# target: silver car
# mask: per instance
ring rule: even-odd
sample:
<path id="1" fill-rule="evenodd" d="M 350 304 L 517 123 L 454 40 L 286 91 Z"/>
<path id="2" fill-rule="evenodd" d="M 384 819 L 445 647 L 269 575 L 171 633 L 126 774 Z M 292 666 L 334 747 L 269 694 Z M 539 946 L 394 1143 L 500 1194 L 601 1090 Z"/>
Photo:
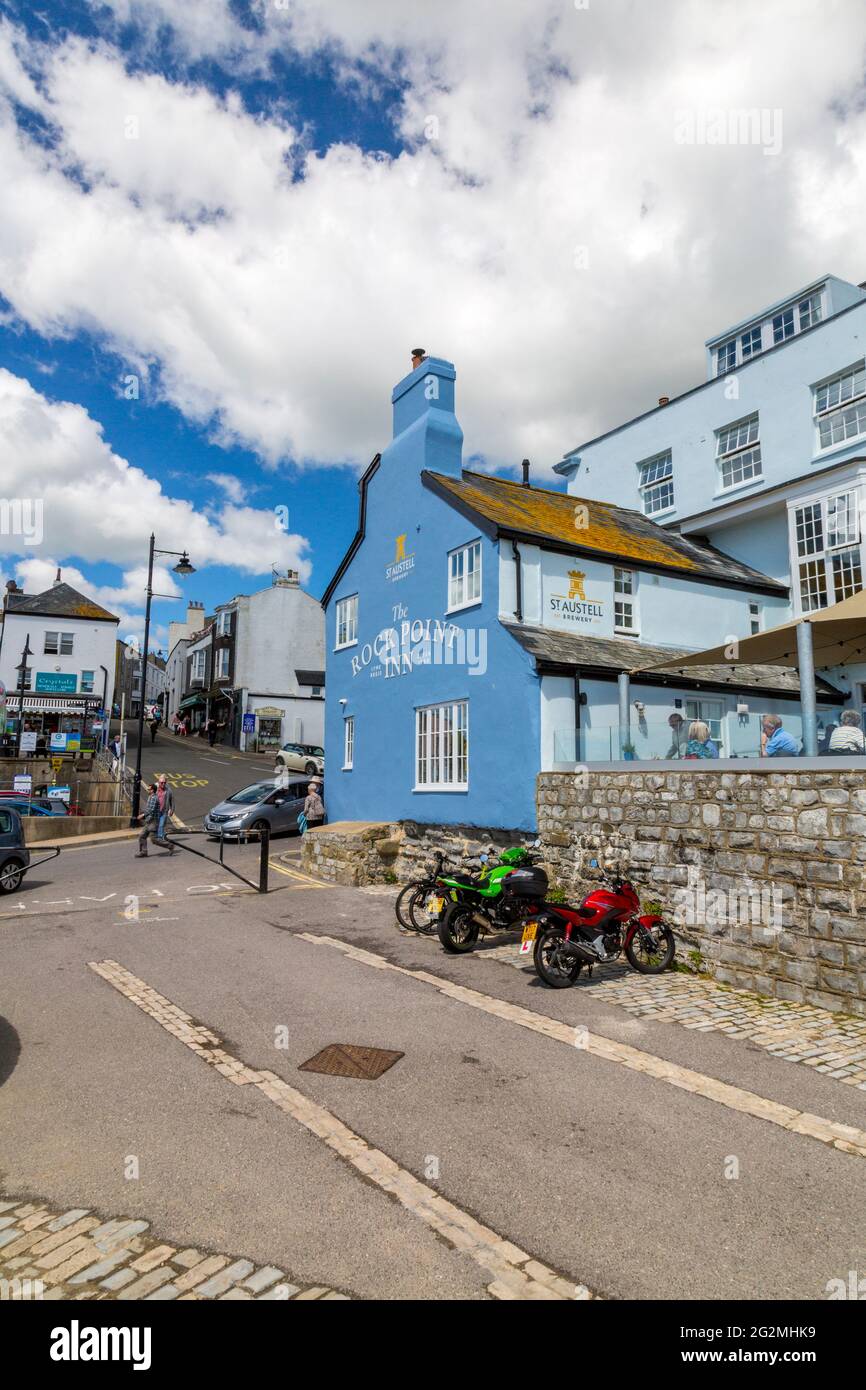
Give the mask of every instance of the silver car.
<path id="1" fill-rule="evenodd" d="M 267 824 L 271 834 L 298 832 L 298 817 L 303 809 L 308 790 L 308 780 L 289 779 L 284 776 L 269 779 L 249 785 L 215 806 L 204 816 L 203 825 L 211 838 L 242 836 L 247 831 L 260 830 Z"/>

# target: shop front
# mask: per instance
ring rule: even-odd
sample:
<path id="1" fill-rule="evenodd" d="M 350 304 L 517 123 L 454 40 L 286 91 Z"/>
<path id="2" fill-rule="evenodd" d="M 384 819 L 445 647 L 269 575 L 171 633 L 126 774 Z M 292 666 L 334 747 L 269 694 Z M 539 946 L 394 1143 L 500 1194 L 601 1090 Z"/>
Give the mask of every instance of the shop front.
<path id="1" fill-rule="evenodd" d="M 91 751 L 105 741 L 105 723 L 100 696 L 25 693 L 23 699 L 23 718 L 21 722 L 21 752 L 38 754 Z M 7 754 L 15 752 L 18 745 L 20 698 L 14 691 L 7 696 L 5 721 L 2 736 L 2 751 Z"/>
<path id="2" fill-rule="evenodd" d="M 250 712 L 255 715 L 255 728 L 253 736 L 253 747 L 256 752 L 276 752 L 281 748 L 283 741 L 282 733 L 285 710 L 271 706 L 264 706 Z"/>

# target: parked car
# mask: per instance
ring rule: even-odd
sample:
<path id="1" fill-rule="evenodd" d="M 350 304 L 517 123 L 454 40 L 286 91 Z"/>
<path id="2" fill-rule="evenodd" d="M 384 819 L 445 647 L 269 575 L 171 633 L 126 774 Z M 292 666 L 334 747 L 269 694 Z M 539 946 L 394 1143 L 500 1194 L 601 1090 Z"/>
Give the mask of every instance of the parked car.
<path id="1" fill-rule="evenodd" d="M 0 805 L 12 805 L 22 814 L 28 814 L 27 807 L 31 805 L 37 808 L 32 813 L 36 815 L 43 813 L 58 816 L 63 816 L 71 814 L 68 806 L 61 798 L 39 795 L 28 798 L 21 795 L 7 792 L 0 792 Z"/>
<path id="2" fill-rule="evenodd" d="M 8 806 L 13 808 L 22 816 L 47 816 L 68 814 L 68 809 L 64 805 L 62 810 L 54 810 L 54 802 L 44 798 L 34 798 L 29 800 L 25 798 L 16 799 L 4 797 L 1 804 L 4 808 Z"/>
<path id="3" fill-rule="evenodd" d="M 275 772 L 279 772 L 283 768 L 296 772 L 301 772 L 309 776 L 317 775 L 321 776 L 324 771 L 324 751 L 322 747 L 315 745 L 296 743 L 286 743 L 276 755 Z"/>
<path id="4" fill-rule="evenodd" d="M 25 872 L 30 864 L 30 853 L 25 844 L 23 823 L 17 809 L 4 801 L 0 808 L 0 892 L 11 893 L 20 886 Z"/>
<path id="5" fill-rule="evenodd" d="M 212 839 L 222 836 L 237 837 L 250 830 L 259 831 L 267 824 L 272 834 L 298 833 L 297 819 L 303 809 L 308 783 L 302 780 L 292 780 L 283 786 L 281 778 L 272 778 L 243 788 L 212 808 L 203 819 L 204 828 Z"/>

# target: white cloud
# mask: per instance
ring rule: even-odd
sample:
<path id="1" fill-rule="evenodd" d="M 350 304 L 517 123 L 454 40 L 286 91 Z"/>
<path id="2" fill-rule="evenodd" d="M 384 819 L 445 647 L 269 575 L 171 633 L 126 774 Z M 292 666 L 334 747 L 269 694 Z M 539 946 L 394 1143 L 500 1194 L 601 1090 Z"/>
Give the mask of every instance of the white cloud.
<path id="1" fill-rule="evenodd" d="M 222 473 L 208 473 L 206 476 L 207 480 L 215 484 L 231 502 L 238 504 L 242 503 L 249 492 L 249 485 L 234 475 Z"/>
<path id="2" fill-rule="evenodd" d="M 168 496 L 157 481 L 113 452 L 97 424 L 80 405 L 48 399 L 26 381 L 0 368 L 0 456 L 4 461 L 2 486 L 6 497 L 42 503 L 42 536 L 34 560 L 40 574 L 41 552 L 112 562 L 126 571 L 123 587 L 105 590 L 107 606 L 142 603 L 149 538 L 154 531 L 159 549 L 180 552 L 187 549 L 196 569 L 215 564 L 232 566 L 248 574 L 260 574 L 273 559 L 281 568 L 297 568 L 304 582 L 311 572 L 306 538 L 276 528 L 274 511 L 227 504 L 206 516 L 186 500 Z M 181 592 L 169 570 L 174 561 L 158 562 L 154 587 L 163 593 Z M 30 549 L 19 535 L 0 533 L 0 553 L 19 555 Z M 142 563 L 130 569 L 130 560 L 140 557 Z"/>
<path id="3" fill-rule="evenodd" d="M 368 0 L 255 4 L 258 29 L 241 27 L 225 0 L 110 0 L 118 22 L 135 19 L 153 39 L 168 21 L 186 58 L 214 55 L 230 72 L 266 67 L 276 51 L 332 56 L 346 79 L 395 70 L 408 85 L 394 118 L 410 148 L 395 161 L 343 145 L 305 156 L 296 133 L 281 117 L 251 118 L 236 100 L 146 74 L 128 75 L 115 49 L 72 41 L 28 52 L 30 75 L 21 66 L 9 25 L 0 30 L 0 79 L 49 115 L 59 135 L 50 151 L 17 126 L 11 105 L 0 110 L 0 172 L 15 193 L 0 213 L 0 287 L 22 319 L 45 335 L 93 330 L 146 378 L 145 396 L 162 394 L 221 441 L 246 443 L 268 460 L 366 461 L 389 436 L 388 393 L 416 341 L 456 362 L 467 453 L 552 464 L 566 448 L 700 380 L 706 336 L 826 271 L 863 279 L 859 213 L 866 190 L 866 121 L 861 92 L 866 11 L 849 4 L 738 0 L 716 7 L 675 0 L 663 6 L 594 4 L 584 11 L 561 0 L 441 0 L 435 7 Z M 675 112 L 713 107 L 779 109 L 783 119 L 783 152 L 769 158 L 757 146 L 686 146 L 674 141 Z M 223 521 L 227 541 L 247 532 L 245 519 Z M 105 533 L 119 524 L 109 487 Z M 137 138 L 128 139 L 124 122 L 138 119 Z"/>

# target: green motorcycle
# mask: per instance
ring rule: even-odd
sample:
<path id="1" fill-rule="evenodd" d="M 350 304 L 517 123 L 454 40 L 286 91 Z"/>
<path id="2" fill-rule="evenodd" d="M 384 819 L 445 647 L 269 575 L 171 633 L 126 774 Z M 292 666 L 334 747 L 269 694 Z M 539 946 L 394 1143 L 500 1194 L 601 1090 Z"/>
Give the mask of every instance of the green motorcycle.
<path id="1" fill-rule="evenodd" d="M 502 851 L 497 863 L 489 867 L 486 856 L 482 856 L 482 872 L 476 877 L 465 876 L 441 877 L 436 880 L 436 892 L 442 895 L 437 930 L 441 944 L 448 953 L 457 954 L 471 951 L 481 932 L 489 933 L 514 929 L 527 917 L 538 911 L 548 888 L 547 876 L 543 869 L 533 867 L 530 852 L 521 846 Z M 521 881 L 521 893 L 511 893 L 508 879 L 514 883 L 515 873 Z"/>

